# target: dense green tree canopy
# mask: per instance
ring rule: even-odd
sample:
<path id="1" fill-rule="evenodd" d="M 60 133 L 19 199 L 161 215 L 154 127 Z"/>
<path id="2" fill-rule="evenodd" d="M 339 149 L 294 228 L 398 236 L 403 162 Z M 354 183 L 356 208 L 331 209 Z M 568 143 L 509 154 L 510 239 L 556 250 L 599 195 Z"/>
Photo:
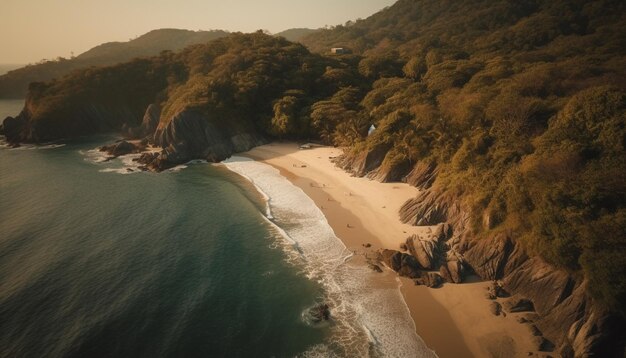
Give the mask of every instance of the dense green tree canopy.
<path id="1" fill-rule="evenodd" d="M 434 187 L 458 198 L 471 214 L 473 235 L 488 237 L 503 231 L 516 234 L 531 253 L 588 279 L 590 292 L 613 309 L 622 311 L 626 293 L 626 178 L 626 88 L 626 13 L 623 1 L 508 1 L 400 0 L 393 6 L 356 23 L 315 32 L 302 40 L 309 48 L 261 33 L 237 34 L 183 50 L 112 67 L 87 69 L 50 83 L 31 84 L 32 110 L 36 124 L 57 128 L 79 104 L 89 101 L 103 105 L 128 106 L 138 119 L 149 103 L 158 103 L 163 109 L 160 126 L 165 126 L 179 111 L 195 109 L 216 125 L 231 130 L 251 130 L 282 138 L 316 138 L 330 144 L 345 146 L 347 154 L 376 150 L 386 155 L 379 169 L 404 177 L 418 162 L 437 167 Z M 348 47 L 355 55 L 331 55 L 330 47 Z M 378 129 L 368 137 L 367 130 L 372 123 Z"/>

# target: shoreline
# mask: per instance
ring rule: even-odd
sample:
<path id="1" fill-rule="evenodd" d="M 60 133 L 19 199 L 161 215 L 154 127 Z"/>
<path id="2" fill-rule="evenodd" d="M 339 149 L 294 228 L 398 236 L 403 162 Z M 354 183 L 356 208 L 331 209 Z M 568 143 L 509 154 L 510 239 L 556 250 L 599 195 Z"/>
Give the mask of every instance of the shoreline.
<path id="1" fill-rule="evenodd" d="M 383 183 L 353 176 L 334 165 L 330 160 L 343 152 L 338 148 L 318 146 L 300 151 L 297 144 L 275 142 L 238 154 L 270 165 L 279 170 L 280 174 L 305 192 L 322 211 L 328 222 L 345 246 L 356 254 L 368 258 L 381 248 L 398 250 L 401 243 L 411 234 L 429 231 L 430 227 L 416 227 L 400 223 L 398 211 L 405 200 L 418 193 L 418 189 L 403 183 Z M 532 337 L 510 314 L 508 318 L 492 315 L 489 310 L 490 301 L 484 297 L 488 282 L 477 282 L 458 284 L 444 284 L 441 288 L 433 289 L 422 286 L 415 286 L 411 280 L 400 277 L 399 289 L 410 312 L 417 334 L 440 358 L 453 357 L 479 357 L 486 356 L 501 357 L 526 356 L 532 345 Z"/>

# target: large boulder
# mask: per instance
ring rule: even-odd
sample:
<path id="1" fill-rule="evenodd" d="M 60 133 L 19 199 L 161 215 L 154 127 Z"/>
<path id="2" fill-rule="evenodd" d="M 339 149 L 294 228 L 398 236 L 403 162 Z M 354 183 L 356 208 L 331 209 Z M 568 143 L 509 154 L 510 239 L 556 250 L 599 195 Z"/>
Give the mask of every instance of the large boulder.
<path id="1" fill-rule="evenodd" d="M 399 274 L 399 275 L 412 278 L 416 278 L 420 276 L 420 270 L 423 269 L 419 264 L 417 260 L 411 255 L 394 250 L 383 249 L 379 253 L 380 260 L 386 265 Z"/>
<path id="2" fill-rule="evenodd" d="M 131 143 L 127 141 L 123 140 L 110 145 L 100 147 L 100 151 L 105 152 L 115 157 L 138 152 L 142 150 L 143 146 Z"/>
<path id="3" fill-rule="evenodd" d="M 504 269 L 507 263 L 509 256 L 513 249 L 513 245 L 509 237 L 505 235 L 499 235 L 489 239 L 476 240 L 473 244 L 467 251 L 463 253 L 464 257 L 474 270 L 482 279 L 489 280 L 494 280 L 501 279 L 504 275 Z"/>
<path id="4" fill-rule="evenodd" d="M 464 281 L 465 275 L 465 270 L 463 265 L 462 262 L 458 261 L 448 261 L 447 264 L 447 269 L 450 274 L 451 280 L 451 282 L 456 283 L 461 283 Z"/>
<path id="5" fill-rule="evenodd" d="M 416 278 L 415 283 L 419 285 L 424 285 L 431 288 L 438 288 L 443 284 L 444 280 L 440 274 L 436 272 L 420 272 L 419 276 Z"/>
<path id="6" fill-rule="evenodd" d="M 406 246 L 408 250 L 417 260 L 422 267 L 429 270 L 434 268 L 436 259 L 435 256 L 437 252 L 437 242 L 432 240 L 426 240 L 420 239 L 420 237 L 416 235 L 413 235 L 406 239 Z"/>

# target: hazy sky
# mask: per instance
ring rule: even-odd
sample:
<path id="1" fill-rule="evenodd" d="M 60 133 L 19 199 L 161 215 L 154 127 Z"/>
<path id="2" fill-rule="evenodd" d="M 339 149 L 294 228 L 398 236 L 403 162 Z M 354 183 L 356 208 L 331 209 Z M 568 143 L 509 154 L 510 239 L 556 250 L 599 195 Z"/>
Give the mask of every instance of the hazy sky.
<path id="1" fill-rule="evenodd" d="M 318 28 L 327 25 L 335 25 L 359 18 L 365 18 L 386 6 L 393 4 L 396 0 L 0 0 L 0 63 L 33 63 L 45 58 L 52 59 L 60 56 L 69 57 L 72 51 L 77 55 L 103 42 L 116 41 L 126 41 L 156 28 L 178 28 L 194 30 L 221 29 L 231 31 L 251 32 L 260 29 L 266 29 L 274 33 L 294 27 Z"/>

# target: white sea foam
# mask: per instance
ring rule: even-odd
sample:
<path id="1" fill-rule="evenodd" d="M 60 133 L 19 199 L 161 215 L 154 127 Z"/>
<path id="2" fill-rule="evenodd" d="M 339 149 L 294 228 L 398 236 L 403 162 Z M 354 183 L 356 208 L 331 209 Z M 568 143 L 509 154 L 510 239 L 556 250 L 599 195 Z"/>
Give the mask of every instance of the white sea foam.
<path id="1" fill-rule="evenodd" d="M 0 148 L 2 149 L 17 150 L 15 151 L 24 150 L 40 150 L 53 149 L 60 148 L 66 145 L 62 143 L 54 143 L 32 144 L 22 144 L 18 147 L 13 147 L 7 142 L 5 137 L 1 135 L 0 140 Z"/>
<path id="2" fill-rule="evenodd" d="M 161 152 L 161 148 L 149 146 L 142 152 L 140 153 L 133 153 L 115 157 L 107 153 L 102 151 L 98 148 L 84 151 L 83 150 L 79 151 L 85 158 L 85 160 L 105 167 L 99 170 L 99 172 L 125 174 L 131 174 L 145 172 L 142 168 L 143 164 L 136 161 L 145 152 L 154 153 Z M 205 164 L 209 163 L 205 160 L 197 159 L 176 166 L 163 171 L 173 173 L 181 171 L 191 165 Z"/>
<path id="3" fill-rule="evenodd" d="M 223 162 L 226 167 L 251 181 L 267 201 L 269 208 L 268 222 L 285 238 L 285 251 L 303 267 L 308 277 L 321 283 L 326 291 L 325 301 L 329 303 L 334 321 L 332 336 L 326 344 L 313 347 L 302 355 L 306 357 L 353 356 L 366 357 L 435 357 L 433 353 L 415 333 L 415 327 L 403 298 L 397 286 L 386 288 L 372 288 L 372 270 L 351 260 L 352 254 L 337 237 L 321 211 L 305 193 L 286 179 L 274 167 L 245 158 L 234 157 Z"/>
<path id="4" fill-rule="evenodd" d="M 141 168 L 142 164 L 134 160 L 141 156 L 141 153 L 137 153 L 129 154 L 121 156 L 114 158 L 109 157 L 106 153 L 99 155 L 96 154 L 91 151 L 87 151 L 93 153 L 91 159 L 92 157 L 94 163 L 99 163 L 108 167 L 98 170 L 101 172 L 111 172 L 121 174 L 132 174 L 144 172 Z"/>
<path id="5" fill-rule="evenodd" d="M 111 159 L 112 157 L 108 154 L 105 152 L 100 151 L 97 147 L 94 149 L 89 150 L 83 151 L 85 150 L 79 150 L 79 153 L 85 156 L 85 160 L 94 163 L 100 163 L 105 162 Z"/>

